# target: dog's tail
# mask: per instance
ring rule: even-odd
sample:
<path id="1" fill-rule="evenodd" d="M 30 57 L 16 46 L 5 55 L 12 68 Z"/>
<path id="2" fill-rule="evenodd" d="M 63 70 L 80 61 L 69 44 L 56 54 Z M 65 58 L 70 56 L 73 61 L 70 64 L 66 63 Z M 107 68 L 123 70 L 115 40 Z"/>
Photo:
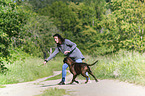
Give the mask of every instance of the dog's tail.
<path id="1" fill-rule="evenodd" d="M 96 61 L 92 64 L 88 64 L 88 66 L 92 66 L 96 64 L 98 61 L 99 60 Z"/>

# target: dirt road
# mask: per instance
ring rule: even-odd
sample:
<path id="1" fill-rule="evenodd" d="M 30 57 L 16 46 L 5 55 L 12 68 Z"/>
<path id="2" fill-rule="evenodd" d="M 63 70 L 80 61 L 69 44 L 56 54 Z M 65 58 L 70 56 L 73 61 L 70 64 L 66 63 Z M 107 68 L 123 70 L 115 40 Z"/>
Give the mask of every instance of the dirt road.
<path id="1" fill-rule="evenodd" d="M 32 96 L 40 94 L 45 90 L 49 88 L 54 87 L 66 89 L 66 90 L 71 92 L 71 95 L 69 96 L 145 96 L 145 87 L 140 86 L 123 82 L 120 82 L 116 80 L 98 80 L 100 81 L 96 83 L 93 79 L 92 82 L 93 83 L 85 84 L 83 83 L 86 81 L 82 80 L 79 80 L 80 84 L 75 84 L 69 85 L 71 84 L 63 85 L 55 85 L 61 80 L 44 81 L 45 80 L 48 78 L 52 77 L 51 75 L 50 77 L 42 78 L 35 81 L 22 83 L 14 84 L 10 84 L 6 85 L 5 84 L 6 88 L 0 88 L 0 96 Z M 68 75 L 66 79 L 67 79 L 67 83 L 69 83 L 72 77 L 72 75 Z M 59 74 L 62 72 L 55 72 L 54 76 Z"/>

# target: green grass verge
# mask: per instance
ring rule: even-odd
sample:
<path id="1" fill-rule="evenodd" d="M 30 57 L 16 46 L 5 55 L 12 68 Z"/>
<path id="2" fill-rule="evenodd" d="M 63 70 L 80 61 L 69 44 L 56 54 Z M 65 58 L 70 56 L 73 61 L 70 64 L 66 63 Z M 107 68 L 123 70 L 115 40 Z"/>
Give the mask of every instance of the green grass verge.
<path id="1" fill-rule="evenodd" d="M 55 80 L 62 78 L 62 74 L 58 74 L 60 75 L 57 75 L 53 77 L 47 79 L 44 81 Z M 67 74 L 67 77 L 70 73 L 67 72 L 66 76 Z"/>
<path id="2" fill-rule="evenodd" d="M 61 57 L 60 57 L 53 59 L 49 62 L 48 62 L 46 66 L 42 66 L 43 62 L 44 62 L 43 59 L 38 58 L 34 57 L 28 57 L 23 60 L 18 60 L 11 64 L 5 64 L 6 66 L 9 70 L 6 74 L 0 74 L 0 84 L 6 84 L 17 83 L 31 81 L 41 78 L 46 77 L 52 75 L 53 75 L 53 71 L 57 71 L 61 70 L 63 62 L 62 63 L 63 58 Z M 40 65 L 41 65 L 42 65 L 41 67 Z M 56 59 L 58 60 L 55 60 Z"/>
<path id="3" fill-rule="evenodd" d="M 35 96 L 60 96 L 69 95 L 69 93 L 64 89 L 52 88 L 47 89 L 49 90 L 45 90 L 43 94 L 37 95 Z"/>
<path id="4" fill-rule="evenodd" d="M 0 88 L 5 88 L 7 86 L 0 85 Z"/>
<path id="5" fill-rule="evenodd" d="M 91 69 L 93 70 L 95 75 L 97 78 L 106 79 L 118 79 L 122 81 L 126 81 L 132 83 L 138 84 L 145 85 L 145 54 L 141 54 L 136 52 L 121 51 L 118 53 L 114 54 L 110 56 L 109 54 L 109 56 L 97 57 L 100 59 L 98 65 L 97 65 Z"/>
<path id="6" fill-rule="evenodd" d="M 87 64 L 92 64 L 94 61 L 98 59 L 100 61 L 95 65 L 90 67 L 92 71 L 96 77 L 96 78 L 101 79 L 117 79 L 121 81 L 124 81 L 136 84 L 143 85 L 145 86 L 145 54 L 141 54 L 137 52 L 133 52 L 125 51 L 122 50 L 117 53 L 109 55 L 103 56 L 94 57 L 88 56 L 84 56 L 86 57 L 85 62 L 89 63 Z M 77 76 L 80 78 L 78 79 L 84 79 L 85 81 L 85 78 L 81 76 Z M 91 80 L 93 80 L 92 76 L 90 76 Z"/>
<path id="7" fill-rule="evenodd" d="M 47 79 L 44 81 L 55 80 L 60 79 L 62 75 L 60 74 L 58 75 L 57 75 L 53 77 Z"/>
<path id="8" fill-rule="evenodd" d="M 145 85 L 145 54 L 141 54 L 136 52 L 120 51 L 118 53 L 112 54 L 111 55 L 94 57 L 89 56 L 85 55 L 85 62 L 89 63 L 87 64 L 92 64 L 94 61 L 99 60 L 99 61 L 96 65 L 92 66 L 91 67 L 92 71 L 97 78 L 100 79 L 118 79 L 122 81 L 126 81 L 137 84 Z M 9 70 L 6 74 L 0 74 L 0 83 L 1 85 L 5 84 L 14 83 L 25 82 L 35 80 L 39 78 L 45 77 L 49 76 L 53 74 L 53 71 L 60 71 L 62 68 L 63 63 L 62 61 L 64 57 L 63 56 L 61 57 L 58 56 L 48 62 L 46 66 L 38 66 L 41 65 L 43 62 L 43 60 L 39 58 L 29 56 L 21 59 L 21 55 L 19 59 L 20 60 L 17 60 L 11 64 L 5 64 L 6 66 Z M 61 75 L 57 76 L 50 79 L 60 79 L 61 77 Z M 81 76 L 80 77 L 84 79 L 86 79 Z M 90 75 L 91 79 L 94 79 L 91 77 Z M 118 73 L 117 74 L 117 75 L 114 74 Z"/>

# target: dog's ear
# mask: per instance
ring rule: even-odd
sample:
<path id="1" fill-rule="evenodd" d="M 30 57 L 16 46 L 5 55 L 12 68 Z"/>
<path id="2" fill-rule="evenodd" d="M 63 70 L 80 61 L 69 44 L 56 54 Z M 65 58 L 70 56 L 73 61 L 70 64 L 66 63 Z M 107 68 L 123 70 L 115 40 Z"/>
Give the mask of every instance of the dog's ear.
<path id="1" fill-rule="evenodd" d="M 67 58 L 64 58 L 63 63 L 66 63 Z"/>

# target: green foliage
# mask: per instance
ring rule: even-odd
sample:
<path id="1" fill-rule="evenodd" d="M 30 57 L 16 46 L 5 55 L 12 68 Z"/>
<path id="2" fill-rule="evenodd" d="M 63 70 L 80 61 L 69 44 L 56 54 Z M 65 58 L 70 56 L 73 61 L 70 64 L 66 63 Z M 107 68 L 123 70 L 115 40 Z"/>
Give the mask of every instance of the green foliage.
<path id="1" fill-rule="evenodd" d="M 54 42 L 52 35 L 56 33 L 60 33 L 64 38 L 67 38 L 75 42 L 84 54 L 99 55 L 103 55 L 116 52 L 120 50 L 120 49 L 135 50 L 143 53 L 145 51 L 145 47 L 144 40 L 145 42 L 144 33 L 145 28 L 144 21 L 144 6 L 144 2 L 137 1 L 133 0 L 112 0 L 110 3 L 110 0 L 100 0 L 102 1 L 94 0 L 42 0 L 33 0 L 25 1 L 17 0 L 16 4 L 4 0 L 0 2 L 0 15 L 1 13 L 0 20 L 0 26 L 1 24 L 0 31 L 1 31 L 0 36 L 0 57 L 1 65 L 4 58 L 8 59 L 9 51 L 16 48 L 20 48 L 24 51 L 32 55 L 39 56 L 43 57 L 43 53 L 48 52 L 49 48 L 55 47 Z M 8 47 L 12 47 L 11 49 Z M 108 3 L 104 2 L 107 1 Z M 6 68 L 1 68 L 4 69 Z"/>
<path id="2" fill-rule="evenodd" d="M 124 48 L 130 50 L 136 50 L 140 52 L 144 52 L 144 33 L 144 23 L 143 23 L 145 19 L 144 18 L 144 10 L 143 10 L 145 6 L 140 2 L 139 2 L 132 0 L 129 1 L 125 0 L 113 0 L 112 3 L 108 3 L 107 7 L 108 6 L 110 6 L 107 14 L 104 15 L 102 20 L 100 21 L 99 26 L 103 27 L 102 28 L 102 33 L 101 31 L 100 36 L 103 36 L 102 40 L 99 41 L 104 43 L 109 49 L 112 45 L 113 46 L 111 50 L 113 51 L 117 51 L 122 48 Z M 97 24 L 96 28 L 98 26 Z"/>
<path id="3" fill-rule="evenodd" d="M 59 1 L 60 2 L 55 2 L 51 5 L 49 5 L 41 10 L 39 10 L 39 14 L 47 16 L 51 16 L 50 17 L 54 22 L 54 23 L 57 27 L 58 28 L 62 31 L 65 37 L 70 38 L 75 41 L 79 41 L 78 44 L 84 44 L 83 40 L 88 41 L 86 40 L 85 40 L 83 32 L 86 30 L 93 30 L 94 23 L 96 20 L 96 14 L 95 5 L 91 6 L 84 3 L 79 3 L 70 2 L 66 4 L 66 3 Z M 80 39 L 81 36 L 84 39 Z M 89 26 L 91 27 L 86 27 Z M 89 39 L 92 37 L 88 38 Z M 92 2 L 91 4 L 93 4 Z M 88 32 L 87 34 L 89 34 Z M 82 47 L 81 49 L 83 49 Z"/>
<path id="4" fill-rule="evenodd" d="M 52 39 L 53 39 L 52 35 L 59 31 L 53 24 L 52 20 L 50 20 L 48 16 L 40 16 L 34 12 L 33 11 L 33 6 L 29 3 L 25 1 L 20 4 L 19 5 L 19 9 L 16 10 L 19 12 L 25 12 L 25 18 L 28 18 L 25 20 L 26 24 L 23 27 L 21 31 L 18 35 L 16 38 L 16 36 L 12 37 L 12 45 L 11 47 L 17 48 L 21 48 L 23 51 L 32 55 L 43 57 L 44 56 L 43 53 L 48 52 L 49 48 L 50 48 L 54 47 L 54 43 Z"/>
<path id="5" fill-rule="evenodd" d="M 7 68 L 5 67 L 4 66 L 2 62 L 2 61 L 5 57 L 7 59 L 8 54 L 9 56 L 9 49 L 8 49 L 11 43 L 11 38 L 13 37 L 17 37 L 19 33 L 20 32 L 22 27 L 25 22 L 25 19 L 24 14 L 25 13 L 21 12 L 20 13 L 16 11 L 17 8 L 15 4 L 12 3 L 5 0 L 1 0 L 3 1 L 0 1 L 0 27 L 1 25 L 0 30 L 0 71 L 2 72 Z"/>
<path id="6" fill-rule="evenodd" d="M 48 52 L 49 50 L 49 48 L 55 47 L 54 44 L 53 35 L 57 32 L 58 32 L 57 28 L 54 26 L 51 20 L 49 20 L 48 16 L 38 16 L 37 14 L 33 13 L 32 17 L 30 17 L 28 22 L 27 23 L 24 27 L 25 27 L 25 37 L 23 39 L 23 43 L 26 45 L 22 45 L 22 48 L 25 52 L 30 53 L 31 53 L 36 56 L 41 56 L 41 57 L 43 56 L 43 52 Z"/>
<path id="7" fill-rule="evenodd" d="M 77 23 L 76 20 L 77 19 L 76 14 L 74 14 L 72 10 L 66 5 L 67 4 L 60 1 L 59 2 L 55 2 L 50 6 L 47 7 L 48 13 L 47 13 L 50 18 L 53 18 L 54 24 L 62 31 L 67 31 L 65 30 L 69 31 L 74 29 L 74 27 L 76 24 Z M 42 12 L 44 12 L 43 10 Z"/>
<path id="8" fill-rule="evenodd" d="M 70 1 L 75 2 L 79 2 L 84 0 L 24 0 L 24 2 L 21 2 L 21 4 L 25 3 L 30 4 L 32 5 L 32 9 L 34 12 L 38 12 L 39 10 L 44 8 L 49 5 L 50 5 L 55 2 L 62 1 L 60 2 L 65 2 L 65 3 L 69 1 L 70 3 Z M 21 0 L 18 0 L 17 3 L 18 5 L 20 2 L 19 1 Z"/>
<path id="9" fill-rule="evenodd" d="M 85 50 L 85 52 L 96 55 L 99 54 L 103 55 L 106 54 L 115 52 L 123 48 L 125 49 L 132 50 L 136 50 L 140 52 L 144 52 L 144 25 L 144 10 L 144 6 L 145 5 L 140 2 L 134 1 L 135 0 L 129 1 L 126 0 L 122 1 L 123 0 L 117 1 L 115 0 L 111 2 L 113 3 L 107 3 L 105 7 L 104 4 L 106 3 L 100 2 L 96 2 L 99 3 L 98 6 L 92 4 L 95 2 L 89 4 L 89 6 L 82 7 L 85 5 L 83 3 L 79 3 L 79 5 L 75 5 L 74 3 L 70 3 L 70 8 L 75 12 L 77 17 L 78 17 L 77 21 L 80 22 L 74 27 L 75 29 L 76 30 L 72 30 L 72 34 L 77 38 L 72 40 L 78 41 L 77 42 L 81 49 Z M 104 6 L 104 10 L 100 9 Z M 105 8 L 111 8 L 107 10 Z M 87 9 L 89 10 L 85 10 L 85 8 Z M 94 11 L 96 11 L 96 15 L 95 13 Z"/>
<path id="10" fill-rule="evenodd" d="M 0 61 L 0 73 L 6 74 L 6 73 L 8 70 L 7 66 L 6 68 L 2 61 Z"/>
<path id="11" fill-rule="evenodd" d="M 77 26 L 76 24 L 76 29 L 77 29 L 74 33 L 75 37 L 76 37 L 75 41 L 77 41 L 77 43 L 80 49 L 86 53 L 92 54 L 93 55 L 97 55 L 98 53 L 93 51 L 96 51 L 97 46 L 100 46 L 98 41 L 100 41 L 101 37 L 97 36 L 99 35 L 98 32 L 100 30 L 100 26 L 96 27 L 96 23 L 97 25 L 101 19 L 101 15 L 103 14 L 105 10 L 104 3 L 103 3 L 104 1 L 101 2 L 95 1 L 92 0 L 92 3 L 91 1 L 87 4 L 83 3 L 78 4 L 80 5 L 76 5 L 77 7 L 73 6 L 75 7 L 75 12 L 79 18 L 79 22 Z M 103 6 L 104 8 L 104 10 L 99 11 Z"/>

